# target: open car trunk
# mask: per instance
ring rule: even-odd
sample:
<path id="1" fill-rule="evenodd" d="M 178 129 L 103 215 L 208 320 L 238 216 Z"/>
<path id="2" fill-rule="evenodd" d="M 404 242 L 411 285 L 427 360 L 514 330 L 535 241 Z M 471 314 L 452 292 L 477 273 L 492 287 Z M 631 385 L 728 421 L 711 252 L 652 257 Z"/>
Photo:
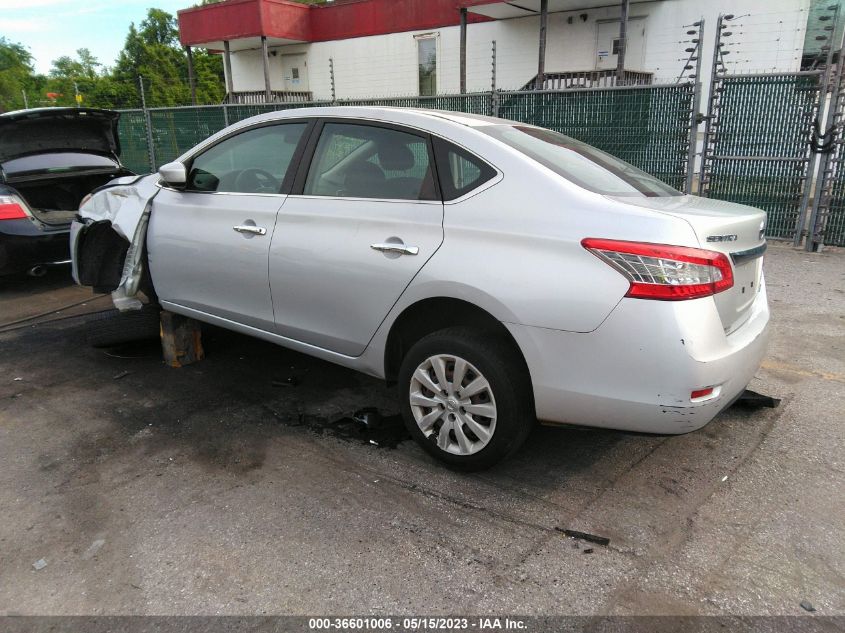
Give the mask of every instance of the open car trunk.
<path id="1" fill-rule="evenodd" d="M 68 224 L 74 217 L 84 196 L 115 178 L 128 173 L 122 169 L 103 173 L 79 175 L 66 175 L 49 178 L 40 178 L 22 182 L 8 182 L 23 198 L 34 215 L 45 224 L 55 225 Z"/>
<path id="2" fill-rule="evenodd" d="M 25 201 L 38 220 L 49 225 L 66 225 L 72 220 L 84 196 L 117 177 L 132 174 L 119 163 L 120 147 L 118 132 L 119 112 L 89 108 L 38 108 L 0 114 L 0 181 L 14 188 Z"/>

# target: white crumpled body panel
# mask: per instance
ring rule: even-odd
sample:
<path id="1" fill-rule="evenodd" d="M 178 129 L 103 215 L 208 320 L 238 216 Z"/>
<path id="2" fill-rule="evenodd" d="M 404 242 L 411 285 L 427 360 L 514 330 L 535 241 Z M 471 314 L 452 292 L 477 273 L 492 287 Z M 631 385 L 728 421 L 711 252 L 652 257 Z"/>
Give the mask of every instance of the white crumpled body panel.
<path id="1" fill-rule="evenodd" d="M 114 304 L 121 311 L 141 309 L 142 304 L 136 296 L 142 273 L 142 257 L 150 211 L 150 203 L 159 190 L 157 186 L 159 178 L 156 173 L 141 178 L 127 177 L 116 179 L 107 187 L 94 194 L 80 209 L 78 213 L 81 222 L 75 222 L 72 228 L 71 243 L 75 246 L 77 236 L 82 227 L 95 222 L 110 221 L 113 229 L 130 242 L 119 287 L 111 293 Z"/>

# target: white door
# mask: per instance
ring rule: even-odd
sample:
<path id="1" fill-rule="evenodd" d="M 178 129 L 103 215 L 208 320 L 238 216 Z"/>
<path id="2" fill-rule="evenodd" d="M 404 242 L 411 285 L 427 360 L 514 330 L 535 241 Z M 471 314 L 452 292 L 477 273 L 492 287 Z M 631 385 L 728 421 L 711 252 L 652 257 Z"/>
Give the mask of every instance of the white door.
<path id="1" fill-rule="evenodd" d="M 268 331 L 275 327 L 268 269 L 268 256 L 278 211 L 285 201 L 285 180 L 296 149 L 307 127 L 305 121 L 260 126 L 243 131 L 220 142 L 190 160 L 187 185 L 181 191 L 164 187 L 154 199 L 147 236 L 150 270 L 156 281 L 156 290 L 160 300 Z"/>
<path id="2" fill-rule="evenodd" d="M 597 21 L 596 58 L 595 69 L 616 69 L 618 60 L 620 20 L 615 20 Z M 625 58 L 625 69 L 630 70 L 643 70 L 644 61 L 646 21 L 645 17 L 629 18 L 627 29 L 627 42 Z"/>
<path id="3" fill-rule="evenodd" d="M 281 58 L 282 63 L 283 81 L 284 90 L 289 91 L 300 92 L 309 90 L 306 56 L 302 55 L 283 55 Z"/>
<path id="4" fill-rule="evenodd" d="M 437 195 L 428 140 L 411 130 L 350 120 L 324 124 L 301 194 L 290 195 L 278 218 L 270 250 L 270 282 L 278 335 L 350 356 L 361 355 L 378 327 L 402 293 L 443 241 L 443 204 Z"/>

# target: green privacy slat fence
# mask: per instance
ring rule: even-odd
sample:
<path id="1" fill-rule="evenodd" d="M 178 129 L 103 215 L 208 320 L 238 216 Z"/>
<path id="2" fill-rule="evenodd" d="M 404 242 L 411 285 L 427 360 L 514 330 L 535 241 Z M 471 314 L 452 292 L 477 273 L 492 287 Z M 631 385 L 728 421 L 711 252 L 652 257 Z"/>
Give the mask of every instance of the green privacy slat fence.
<path id="1" fill-rule="evenodd" d="M 845 166 L 840 155 L 837 165 L 831 189 L 831 196 L 822 221 L 822 231 L 821 235 L 824 244 L 838 246 L 845 246 Z M 843 151 L 840 146 L 839 152 Z"/>
<path id="2" fill-rule="evenodd" d="M 146 132 L 145 113 L 141 110 L 122 111 L 118 130 L 121 147 L 121 160 L 126 167 L 137 173 L 144 173 L 150 170 L 150 162 Z"/>
<path id="3" fill-rule="evenodd" d="M 768 213 L 767 236 L 789 238 L 793 237 L 800 210 L 809 160 L 809 142 L 820 93 L 820 73 L 795 73 L 719 77 L 714 85 L 715 95 L 711 133 L 704 156 L 701 195 L 760 207 Z"/>
<path id="4" fill-rule="evenodd" d="M 203 140 L 226 127 L 225 119 L 222 108 L 191 107 L 150 110 L 150 117 L 154 154 L 158 166 L 171 161 Z"/>
<path id="5" fill-rule="evenodd" d="M 444 110 L 492 116 L 493 112 L 493 93 L 479 93 L 477 94 L 455 95 L 443 95 L 428 97 L 392 97 L 356 100 L 346 100 L 337 102 L 338 105 L 405 107 Z"/>
<path id="6" fill-rule="evenodd" d="M 427 97 L 396 97 L 338 101 L 336 105 L 411 107 L 443 110 L 501 117 L 551 128 L 597 146 L 659 177 L 677 188 L 682 188 L 687 168 L 687 145 L 689 137 L 693 91 L 691 83 L 664 86 L 526 93 L 484 93 Z M 226 126 L 258 114 L 279 110 L 333 104 L 322 102 L 279 104 L 212 106 L 152 109 L 148 111 L 156 167 L 172 160 L 209 136 Z M 146 155 L 146 131 L 143 111 L 130 111 L 121 123 L 121 138 L 131 139 L 131 160 L 126 163 L 140 173 L 151 170 Z M 130 156 L 124 148 L 124 157 Z"/>
<path id="7" fill-rule="evenodd" d="M 678 189 L 683 189 L 687 167 L 693 97 L 693 84 L 679 84 L 666 86 L 574 90 L 557 92 L 527 92 L 502 95 L 498 113 L 499 117 L 533 124 L 554 130 L 591 144 L 648 172 Z"/>

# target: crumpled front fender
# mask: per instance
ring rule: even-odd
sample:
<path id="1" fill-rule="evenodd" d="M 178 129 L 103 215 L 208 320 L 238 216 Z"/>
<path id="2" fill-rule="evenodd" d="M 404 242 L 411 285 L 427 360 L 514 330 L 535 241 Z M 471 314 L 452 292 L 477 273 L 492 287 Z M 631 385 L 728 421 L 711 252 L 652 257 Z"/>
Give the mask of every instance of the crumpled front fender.
<path id="1" fill-rule="evenodd" d="M 78 214 L 79 221 L 74 224 L 71 237 L 75 278 L 79 281 L 77 274 L 80 255 L 80 244 L 84 243 L 84 248 L 95 248 L 96 244 L 80 241 L 81 234 L 94 224 L 109 222 L 113 231 L 129 243 L 117 288 L 112 291 L 112 297 L 115 307 L 122 311 L 140 309 L 141 303 L 136 296 L 143 273 L 143 253 L 152 200 L 159 191 L 157 173 L 139 178 L 119 178 L 98 190 L 80 207 Z"/>

